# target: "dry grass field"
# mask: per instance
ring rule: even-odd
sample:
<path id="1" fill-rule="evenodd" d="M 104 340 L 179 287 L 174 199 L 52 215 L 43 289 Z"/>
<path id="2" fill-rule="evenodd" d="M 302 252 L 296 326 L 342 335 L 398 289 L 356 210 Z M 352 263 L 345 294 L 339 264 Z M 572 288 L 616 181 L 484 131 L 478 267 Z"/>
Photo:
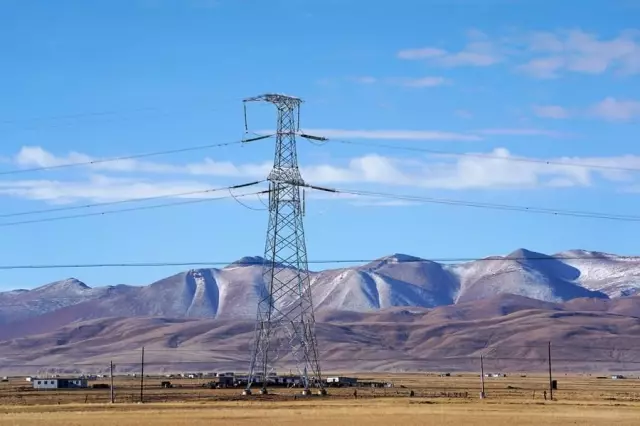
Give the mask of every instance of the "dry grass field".
<path id="1" fill-rule="evenodd" d="M 298 425 L 303 417 L 308 425 L 480 425 L 484 426 L 519 425 L 637 425 L 640 414 L 640 379 L 613 380 L 586 376 L 558 376 L 558 389 L 554 394 L 554 401 L 544 401 L 543 392 L 548 386 L 548 379 L 543 376 L 513 376 L 485 379 L 487 399 L 479 400 L 480 378 L 472 374 L 443 377 L 421 374 L 400 374 L 388 376 L 371 375 L 360 379 L 392 381 L 394 388 L 358 388 L 358 399 L 354 398 L 352 388 L 330 389 L 330 396 L 301 398 L 295 389 L 274 389 L 269 396 L 242 397 L 239 389 L 209 389 L 201 387 L 208 379 L 166 379 L 159 377 L 145 378 L 144 404 L 139 404 L 139 378 L 117 378 L 115 382 L 116 404 L 109 404 L 109 389 L 37 391 L 30 389 L 24 379 L 13 379 L 8 383 L 0 383 L 0 425 L 33 425 L 68 426 L 89 424 L 126 426 L 131 425 L 248 425 L 258 423 L 269 425 Z M 167 390 L 160 387 L 161 380 L 170 380 L 176 387 Z"/>
<path id="2" fill-rule="evenodd" d="M 170 426 L 238 425 L 298 425 L 302 423 L 315 426 L 354 425 L 402 425 L 406 426 L 431 425 L 451 426 L 455 425 L 510 426 L 547 425 L 624 426 L 637 425 L 640 407 L 636 405 L 582 404 L 513 402 L 471 401 L 462 402 L 441 400 L 436 402 L 420 399 L 413 400 L 393 398 L 381 399 L 364 399 L 357 401 L 337 400 L 311 401 L 261 402 L 253 401 L 170 404 L 157 404 L 75 405 L 10 407 L 3 407 L 0 417 L 0 425 L 38 426 L 44 424 L 49 426 L 110 425 L 126 426 L 141 425 Z"/>

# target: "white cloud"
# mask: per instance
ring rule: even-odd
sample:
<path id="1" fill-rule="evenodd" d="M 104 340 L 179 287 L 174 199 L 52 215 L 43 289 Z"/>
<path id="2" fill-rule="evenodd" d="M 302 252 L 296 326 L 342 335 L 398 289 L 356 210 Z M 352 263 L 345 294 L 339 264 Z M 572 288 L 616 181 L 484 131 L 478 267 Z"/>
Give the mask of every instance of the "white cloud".
<path id="1" fill-rule="evenodd" d="M 570 115 L 569 111 L 565 108 L 555 105 L 544 105 L 540 106 L 534 106 L 533 109 L 535 114 L 540 117 L 546 118 L 561 119 L 568 118 Z"/>
<path id="2" fill-rule="evenodd" d="M 559 77 L 562 71 L 598 75 L 610 70 L 614 70 L 622 74 L 633 74 L 640 73 L 640 45 L 637 32 L 625 31 L 615 38 L 604 40 L 595 35 L 579 30 L 571 30 L 557 33 L 545 32 L 532 33 L 527 39 L 527 49 L 534 57 L 519 67 L 520 70 L 534 77 L 541 78 L 554 78 Z"/>
<path id="3" fill-rule="evenodd" d="M 551 131 L 543 129 L 531 128 L 491 128 L 487 129 L 480 129 L 475 132 L 482 135 L 494 135 L 498 136 L 502 135 L 507 136 L 544 136 L 548 137 L 557 138 L 567 137 L 568 135 L 565 133 L 555 131 Z"/>
<path id="4" fill-rule="evenodd" d="M 591 186 L 596 178 L 627 187 L 638 185 L 638 175 L 614 168 L 640 168 L 640 156 L 599 157 L 585 158 L 570 157 L 529 159 L 515 156 L 502 147 L 486 155 L 474 154 L 464 156 L 442 155 L 419 157 L 386 157 L 376 153 L 354 158 L 342 162 L 306 165 L 300 168 L 306 182 L 322 186 L 355 189 L 368 185 L 457 190 L 464 189 L 527 189 L 547 187 Z M 153 179 L 141 174 L 125 178 L 93 173 L 84 179 L 34 180 L 0 180 L 0 194 L 52 203 L 99 202 L 151 197 L 206 190 L 227 185 L 208 181 L 208 176 L 229 177 L 236 183 L 267 177 L 269 165 L 204 162 L 171 165 L 172 174 L 180 173 L 185 179 L 167 179 L 156 171 L 164 169 L 165 165 L 153 167 L 154 163 L 146 163 L 155 174 Z M 39 154 L 42 162 L 59 165 L 61 159 L 43 149 Z M 176 198 L 192 198 L 227 195 L 227 191 L 221 193 L 184 195 Z M 253 192 L 257 187 L 249 187 L 235 193 Z M 324 194 L 327 199 L 351 198 Z M 139 170 L 134 159 L 129 169 Z M 114 167 L 112 174 L 123 170 Z M 314 197 L 322 198 L 323 194 L 314 193 Z M 222 169 L 218 164 L 227 164 Z M 584 167 L 573 167 L 577 163 Z"/>
<path id="5" fill-rule="evenodd" d="M 420 78 L 405 78 L 397 80 L 397 84 L 407 87 L 421 88 L 430 87 L 434 87 L 443 85 L 448 83 L 448 80 L 442 77 L 424 77 Z"/>
<path id="6" fill-rule="evenodd" d="M 632 100 L 620 100 L 613 97 L 607 97 L 601 101 L 587 108 L 576 109 L 570 112 L 569 110 L 561 106 L 554 105 L 544 106 L 534 106 L 533 110 L 536 115 L 540 117 L 559 119 L 567 118 L 571 116 L 592 118 L 594 117 L 614 122 L 618 122 L 629 121 L 640 117 L 640 102 Z"/>
<path id="7" fill-rule="evenodd" d="M 403 77 L 378 78 L 370 76 L 364 76 L 360 77 L 357 77 L 353 79 L 357 83 L 369 85 L 377 83 L 408 87 L 417 88 L 435 87 L 448 84 L 449 80 L 443 77 L 435 76 L 430 76 L 414 78 Z"/>
<path id="8" fill-rule="evenodd" d="M 203 191 L 223 185 L 208 184 L 207 182 L 151 180 L 140 178 L 117 178 L 101 175 L 91 175 L 87 179 L 77 180 L 28 180 L 0 181 L 0 194 L 29 199 L 52 202 L 62 204 L 78 201 L 107 202 L 141 198 L 170 196 L 174 194 L 193 193 L 172 198 L 208 198 L 214 196 L 229 195 L 227 191 L 218 193 L 207 193 L 193 194 L 194 192 Z M 250 192 L 247 187 L 243 191 Z"/>
<path id="9" fill-rule="evenodd" d="M 304 133 L 336 139 L 368 139 L 391 140 L 439 140 L 462 141 L 478 141 L 483 139 L 480 136 L 472 134 L 450 132 L 423 130 L 356 130 L 334 129 L 304 129 Z"/>
<path id="10" fill-rule="evenodd" d="M 564 31 L 528 33 L 517 37 L 491 38 L 479 31 L 468 31 L 468 42 L 464 48 L 458 51 L 432 46 L 399 50 L 397 57 L 404 60 L 420 60 L 445 67 L 473 66 L 478 67 L 485 67 L 509 61 L 517 61 L 516 70 L 533 77 L 543 79 L 558 78 L 565 72 L 579 73 L 596 75 L 611 71 L 624 75 L 640 74 L 640 31 L 623 31 L 616 37 L 605 39 L 578 29 Z"/>
<path id="11" fill-rule="evenodd" d="M 412 48 L 400 50 L 397 55 L 398 58 L 406 60 L 426 60 L 433 64 L 448 67 L 471 66 L 480 67 L 484 67 L 496 64 L 503 60 L 503 54 L 498 45 L 493 42 L 484 34 L 478 31 L 470 31 L 469 36 L 470 40 L 462 50 L 454 52 L 432 46 L 419 48 Z"/>
<path id="12" fill-rule="evenodd" d="M 22 167 L 53 167 L 66 164 L 85 163 L 94 171 L 153 173 L 180 174 L 186 171 L 194 175 L 224 176 L 235 177 L 251 177 L 266 176 L 271 168 L 270 163 L 249 164 L 237 166 L 227 161 L 218 162 L 208 158 L 199 163 L 188 164 L 179 166 L 175 165 L 143 161 L 134 159 L 100 162 L 98 157 L 94 157 L 84 154 L 73 152 L 63 156 L 57 156 L 40 147 L 32 146 L 24 146 L 14 158 L 15 163 Z"/>
<path id="13" fill-rule="evenodd" d="M 432 58 L 441 57 L 447 55 L 447 51 L 442 49 L 435 48 L 429 47 L 424 48 L 416 48 L 404 49 L 398 52 L 398 56 L 400 59 L 413 60 L 425 59 Z"/>
<path id="14" fill-rule="evenodd" d="M 545 58 L 531 59 L 528 63 L 518 66 L 517 69 L 533 77 L 541 79 L 549 79 L 556 78 L 560 75 L 556 72 L 564 65 L 564 59 L 557 57 L 552 57 L 550 58 Z"/>
<path id="15" fill-rule="evenodd" d="M 608 97 L 590 108 L 589 114 L 610 121 L 627 121 L 635 118 L 640 117 L 640 102 L 628 100 L 618 100 L 612 97 Z"/>
<path id="16" fill-rule="evenodd" d="M 504 148 L 494 150 L 488 157 L 472 156 L 457 158 L 449 157 L 449 162 L 441 158 L 437 161 L 391 158 L 373 154 L 351 160 L 343 166 L 326 165 L 303 168 L 304 177 L 310 182 L 328 185 L 336 185 L 344 183 L 354 183 L 457 190 L 461 189 L 514 188 L 532 188 L 544 186 L 556 186 L 560 179 L 574 186 L 590 186 L 593 174 L 598 173 L 596 169 L 573 167 L 568 164 L 579 162 L 575 159 L 551 159 L 564 164 L 547 164 L 543 161 L 537 162 L 513 161 L 514 157 Z M 640 164 L 640 156 L 634 159 Z M 605 176 L 602 172 L 598 175 Z"/>

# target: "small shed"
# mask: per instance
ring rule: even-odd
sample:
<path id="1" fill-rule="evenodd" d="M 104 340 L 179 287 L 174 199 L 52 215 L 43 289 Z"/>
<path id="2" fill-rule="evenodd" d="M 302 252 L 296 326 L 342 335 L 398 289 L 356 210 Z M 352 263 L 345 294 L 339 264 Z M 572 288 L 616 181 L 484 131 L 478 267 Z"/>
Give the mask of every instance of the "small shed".
<path id="1" fill-rule="evenodd" d="M 235 380 L 236 379 L 232 376 L 218 376 L 218 385 L 221 387 L 230 387 L 234 386 Z"/>

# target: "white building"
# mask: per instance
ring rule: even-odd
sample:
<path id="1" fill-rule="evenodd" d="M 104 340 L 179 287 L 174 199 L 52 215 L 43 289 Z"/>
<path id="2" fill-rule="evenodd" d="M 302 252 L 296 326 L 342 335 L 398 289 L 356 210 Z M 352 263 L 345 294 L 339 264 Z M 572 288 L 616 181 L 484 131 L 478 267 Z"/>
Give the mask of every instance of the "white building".
<path id="1" fill-rule="evenodd" d="M 88 382 L 86 378 L 32 378 L 31 381 L 34 389 L 59 389 L 82 388 L 88 388 Z"/>
<path id="2" fill-rule="evenodd" d="M 340 376 L 336 377 L 327 377 L 326 382 L 331 385 L 340 387 L 343 386 L 356 386 L 357 384 L 357 378 L 349 377 Z"/>

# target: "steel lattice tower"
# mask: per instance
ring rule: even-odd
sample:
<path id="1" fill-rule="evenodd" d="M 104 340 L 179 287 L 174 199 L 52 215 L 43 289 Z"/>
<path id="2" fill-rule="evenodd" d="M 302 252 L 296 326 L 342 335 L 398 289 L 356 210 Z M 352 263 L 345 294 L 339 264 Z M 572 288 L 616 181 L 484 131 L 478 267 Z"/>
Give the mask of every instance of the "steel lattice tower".
<path id="1" fill-rule="evenodd" d="M 268 177 L 269 185 L 269 217 L 263 264 L 264 287 L 258 303 L 255 337 L 251 361 L 249 379 L 245 394 L 251 394 L 250 388 L 254 381 L 262 384 L 261 394 L 267 392 L 267 379 L 281 355 L 290 355 L 297 368 L 304 394 L 309 394 L 312 386 L 319 386 L 321 395 L 326 393 L 322 384 L 315 330 L 314 310 L 312 300 L 303 223 L 303 207 L 300 188 L 306 186 L 299 171 L 296 146 L 296 135 L 299 131 L 299 115 L 301 99 L 277 94 L 267 94 L 245 100 L 245 102 L 260 101 L 274 104 L 277 109 L 277 127 L 274 166 Z"/>

